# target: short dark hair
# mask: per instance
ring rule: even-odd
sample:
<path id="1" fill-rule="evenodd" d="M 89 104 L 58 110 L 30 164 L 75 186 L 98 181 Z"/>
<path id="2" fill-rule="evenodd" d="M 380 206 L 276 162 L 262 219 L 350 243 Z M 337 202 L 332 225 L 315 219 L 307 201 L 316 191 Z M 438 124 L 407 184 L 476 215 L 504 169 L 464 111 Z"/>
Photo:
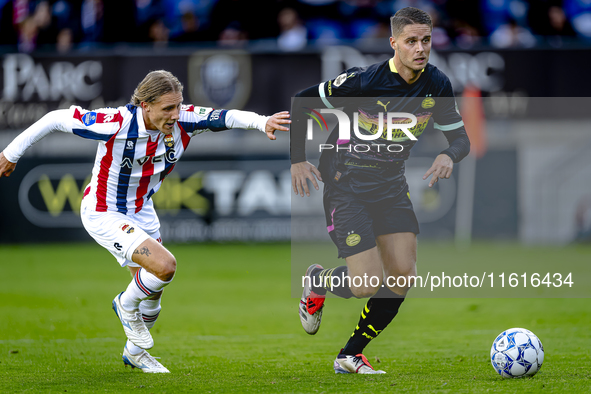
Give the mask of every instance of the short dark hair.
<path id="1" fill-rule="evenodd" d="M 428 25 L 431 29 L 433 28 L 432 23 L 431 17 L 426 12 L 416 8 L 412 7 L 407 7 L 401 9 L 394 15 L 390 18 L 391 25 L 392 37 L 396 37 L 401 34 L 403 30 L 406 25 L 415 24 L 423 24 Z"/>

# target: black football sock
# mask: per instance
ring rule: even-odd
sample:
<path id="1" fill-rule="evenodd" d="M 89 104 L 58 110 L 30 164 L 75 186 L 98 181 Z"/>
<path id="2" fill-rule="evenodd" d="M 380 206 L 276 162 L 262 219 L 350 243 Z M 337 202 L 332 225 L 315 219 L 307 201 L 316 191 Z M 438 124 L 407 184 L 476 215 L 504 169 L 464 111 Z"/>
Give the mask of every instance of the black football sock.
<path id="1" fill-rule="evenodd" d="M 377 294 L 370 298 L 361 313 L 359 323 L 341 353 L 349 355 L 356 355 L 363 352 L 364 348 L 368 345 L 371 340 L 375 338 L 384 330 L 397 314 L 400 307 L 405 297 L 397 295 L 390 291 L 386 286 L 379 290 Z"/>
<path id="2" fill-rule="evenodd" d="M 312 290 L 319 295 L 325 295 L 328 290 L 339 297 L 348 299 L 354 296 L 350 289 L 350 279 L 348 276 L 348 268 L 345 266 L 337 266 L 339 267 L 314 271 L 311 276 Z"/>

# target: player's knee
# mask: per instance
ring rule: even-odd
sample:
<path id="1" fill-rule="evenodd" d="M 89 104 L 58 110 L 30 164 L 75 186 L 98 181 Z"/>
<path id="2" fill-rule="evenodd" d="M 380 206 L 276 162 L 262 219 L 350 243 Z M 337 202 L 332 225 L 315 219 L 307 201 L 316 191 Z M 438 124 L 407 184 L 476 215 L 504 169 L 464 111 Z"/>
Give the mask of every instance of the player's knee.
<path id="1" fill-rule="evenodd" d="M 379 287 L 366 286 L 355 287 L 357 286 L 351 286 L 350 289 L 353 294 L 356 298 L 367 298 L 371 297 L 377 293 L 379 289 Z"/>
<path id="2" fill-rule="evenodd" d="M 381 269 L 380 267 L 380 271 L 375 270 L 370 270 L 363 274 L 364 275 L 351 276 L 351 281 L 349 285 L 351 291 L 356 298 L 367 298 L 371 297 L 377 293 L 381 286 L 383 282 L 383 276 Z"/>
<path id="3" fill-rule="evenodd" d="M 405 283 L 410 281 L 412 282 L 416 277 L 417 273 L 415 264 L 410 264 L 404 267 L 398 267 L 394 270 L 389 270 L 386 274 L 386 282 L 388 283 L 388 287 L 392 285 L 387 282 L 393 282 L 401 286 L 400 282 Z"/>
<path id="4" fill-rule="evenodd" d="M 176 259 L 172 255 L 166 259 L 163 263 L 159 274 L 159 279 L 160 279 L 167 282 L 172 280 L 175 274 L 176 270 Z"/>

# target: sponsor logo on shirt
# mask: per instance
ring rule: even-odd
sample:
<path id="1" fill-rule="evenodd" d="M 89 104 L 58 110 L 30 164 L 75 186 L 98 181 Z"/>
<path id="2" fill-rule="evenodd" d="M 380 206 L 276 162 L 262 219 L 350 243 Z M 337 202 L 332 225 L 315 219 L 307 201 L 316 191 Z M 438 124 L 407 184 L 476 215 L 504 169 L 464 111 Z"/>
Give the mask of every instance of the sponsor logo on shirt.
<path id="1" fill-rule="evenodd" d="M 344 73 L 340 75 L 334 80 L 334 87 L 338 87 L 343 83 L 344 83 L 347 78 L 347 74 L 345 73 Z"/>
<path id="2" fill-rule="evenodd" d="M 97 116 L 96 112 L 87 112 L 82 118 L 83 123 L 87 126 L 90 126 L 96 123 Z"/>
<path id="3" fill-rule="evenodd" d="M 219 120 L 222 112 L 222 110 L 216 110 L 212 112 L 209 118 L 210 121 L 214 121 Z"/>
<path id="4" fill-rule="evenodd" d="M 334 177 L 334 179 L 337 183 L 340 180 L 342 173 L 338 171 L 337 171 Z"/>
<path id="5" fill-rule="evenodd" d="M 198 114 L 199 115 L 204 115 L 212 110 L 212 108 L 200 107 L 195 107 L 194 112 Z"/>

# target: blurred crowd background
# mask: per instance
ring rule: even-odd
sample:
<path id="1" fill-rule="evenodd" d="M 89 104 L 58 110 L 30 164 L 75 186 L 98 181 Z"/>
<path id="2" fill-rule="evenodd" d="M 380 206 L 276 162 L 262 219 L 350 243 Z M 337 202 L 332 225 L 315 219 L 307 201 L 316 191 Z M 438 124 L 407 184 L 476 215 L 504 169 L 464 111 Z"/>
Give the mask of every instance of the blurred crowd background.
<path id="1" fill-rule="evenodd" d="M 353 44 L 389 36 L 389 17 L 402 7 L 413 6 L 427 11 L 432 15 L 435 25 L 432 43 L 436 49 L 456 48 L 470 49 L 488 46 L 499 48 L 529 48 L 537 46 L 564 47 L 591 42 L 591 0 L 585 0 L 290 0 L 81 0 L 0 0 L 0 51 L 9 52 L 58 51 L 64 53 L 124 43 L 162 47 L 186 46 L 196 43 L 206 45 L 231 47 L 242 46 L 254 40 L 272 45 L 283 51 L 298 51 L 310 46 L 334 45 L 340 43 Z"/>
<path id="2" fill-rule="evenodd" d="M 236 108 L 268 114 L 291 108 L 291 98 L 297 91 L 333 78 L 352 66 L 365 66 L 391 58 L 389 17 L 407 5 L 428 11 L 434 20 L 432 63 L 450 78 L 472 142 L 473 153 L 457 167 L 451 179 L 430 189 L 422 179 L 437 153 L 447 146 L 444 135 L 431 129 L 419 141 L 405 167 L 423 239 L 454 239 L 463 246 L 473 239 L 518 241 L 527 244 L 563 244 L 591 240 L 591 191 L 584 181 L 591 173 L 590 105 L 591 78 L 585 72 L 574 74 L 575 67 L 591 63 L 591 0 L 116 0 L 0 0 L 0 149 L 49 111 L 74 105 L 89 109 L 125 105 L 137 84 L 149 70 L 168 69 L 185 85 L 184 102 L 214 108 Z M 236 130 L 222 133 L 201 133 L 154 198 L 164 240 L 178 242 L 225 241 L 328 240 L 320 192 L 309 199 L 291 199 L 288 134 L 269 144 L 258 133 Z M 57 132 L 29 150 L 10 179 L 2 180 L 0 199 L 0 208 L 0 243 L 90 240 L 81 228 L 79 208 L 96 151 L 96 143 Z M 327 136 L 317 129 L 317 141 L 308 144 L 308 158 L 316 164 L 319 145 Z"/>

